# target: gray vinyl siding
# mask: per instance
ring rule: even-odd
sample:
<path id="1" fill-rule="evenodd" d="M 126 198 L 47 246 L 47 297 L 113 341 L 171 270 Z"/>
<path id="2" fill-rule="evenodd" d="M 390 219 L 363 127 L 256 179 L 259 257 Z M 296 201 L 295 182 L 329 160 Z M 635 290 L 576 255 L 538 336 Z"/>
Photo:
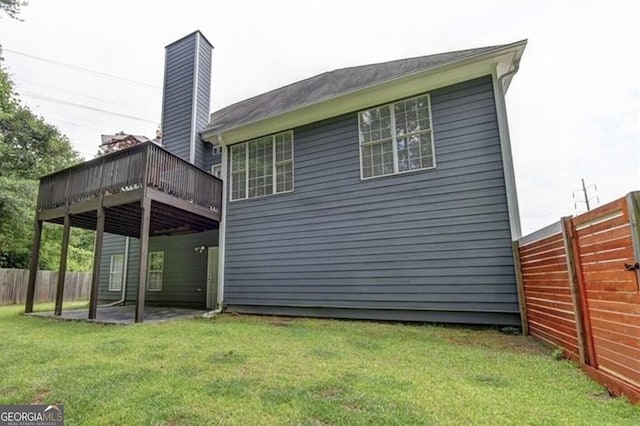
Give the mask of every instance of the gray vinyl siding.
<path id="1" fill-rule="evenodd" d="M 190 138 L 192 127 L 194 77 L 196 38 L 197 32 L 167 47 L 165 60 L 162 123 L 163 133 L 163 146 L 176 155 L 188 161 L 190 152 Z"/>
<path id="2" fill-rule="evenodd" d="M 170 236 L 152 237 L 149 241 L 149 251 L 164 251 L 163 291 L 146 291 L 146 303 L 151 305 L 172 306 L 204 307 L 206 302 L 207 251 L 198 254 L 194 249 L 199 246 L 214 247 L 218 245 L 218 230 L 177 236 Z M 125 237 L 111 234 L 105 234 L 104 238 L 100 277 L 99 298 L 104 303 L 119 300 L 121 296 L 121 292 L 108 291 L 110 256 L 116 254 L 124 254 Z M 135 238 L 130 238 L 130 243 L 127 282 L 127 302 L 135 301 L 138 281 L 139 267 L 139 240 Z"/>
<path id="3" fill-rule="evenodd" d="M 353 312 L 352 317 L 386 318 L 386 314 L 372 315 L 365 312 L 394 311 L 395 319 L 456 322 L 513 323 L 518 322 L 518 307 L 501 152 L 491 77 L 486 77 L 430 92 L 437 168 L 361 181 L 360 175 L 357 112 L 294 129 L 294 192 L 227 203 L 227 230 L 224 299 L 229 307 L 237 306 L 243 311 L 278 312 L 277 307 L 313 312 L 323 308 L 333 312 Z"/>

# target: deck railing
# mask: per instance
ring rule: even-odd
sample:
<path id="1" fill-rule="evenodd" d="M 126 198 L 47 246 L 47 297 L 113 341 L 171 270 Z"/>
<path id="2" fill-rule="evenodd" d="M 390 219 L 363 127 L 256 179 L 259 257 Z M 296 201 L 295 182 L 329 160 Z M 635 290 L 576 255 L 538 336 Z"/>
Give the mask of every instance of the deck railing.
<path id="1" fill-rule="evenodd" d="M 37 207 L 39 211 L 65 206 L 96 198 L 101 195 L 109 195 L 141 188 L 145 185 L 205 208 L 220 212 L 222 197 L 222 180 L 200 169 L 151 142 L 147 142 L 142 144 L 106 155 L 68 168 L 41 178 Z"/>

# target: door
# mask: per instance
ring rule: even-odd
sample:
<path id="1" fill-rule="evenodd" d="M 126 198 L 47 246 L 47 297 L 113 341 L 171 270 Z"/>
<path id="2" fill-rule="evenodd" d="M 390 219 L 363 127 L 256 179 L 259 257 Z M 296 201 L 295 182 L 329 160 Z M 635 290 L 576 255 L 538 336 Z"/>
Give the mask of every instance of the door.
<path id="1" fill-rule="evenodd" d="M 217 299 L 218 275 L 218 247 L 208 247 L 207 276 L 207 308 L 212 309 L 216 309 Z"/>

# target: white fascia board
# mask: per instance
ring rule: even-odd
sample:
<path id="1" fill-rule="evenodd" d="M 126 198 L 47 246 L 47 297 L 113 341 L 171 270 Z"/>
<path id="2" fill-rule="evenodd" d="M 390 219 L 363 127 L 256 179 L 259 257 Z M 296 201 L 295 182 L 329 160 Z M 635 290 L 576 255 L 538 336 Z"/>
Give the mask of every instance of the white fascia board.
<path id="1" fill-rule="evenodd" d="M 499 133 L 503 170 L 511 235 L 513 241 L 517 241 L 522 237 L 518 198 L 517 193 L 509 129 L 507 115 L 505 97 L 505 89 L 500 79 L 500 75 L 497 69 L 492 75 L 494 91 L 494 96 Z"/>
<path id="2" fill-rule="evenodd" d="M 340 115 L 401 99 L 475 78 L 494 74 L 498 68 L 502 74 L 513 68 L 515 60 L 519 59 L 526 44 L 525 40 L 496 51 L 461 61 L 444 65 L 373 85 L 285 112 L 281 114 L 220 131 L 212 128 L 202 132 L 203 139 L 214 144 L 218 142 L 218 135 L 222 136 L 225 144 L 229 145 L 326 119 Z"/>

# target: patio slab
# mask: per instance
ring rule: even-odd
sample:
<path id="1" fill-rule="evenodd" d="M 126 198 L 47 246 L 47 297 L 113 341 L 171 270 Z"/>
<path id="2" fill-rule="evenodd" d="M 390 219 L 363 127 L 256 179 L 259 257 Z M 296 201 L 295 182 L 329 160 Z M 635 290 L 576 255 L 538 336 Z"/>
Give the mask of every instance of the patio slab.
<path id="1" fill-rule="evenodd" d="M 88 319 L 88 309 L 79 309 L 63 310 L 60 316 L 54 316 L 53 311 L 31 313 L 26 315 L 66 320 L 81 321 L 109 324 L 134 324 L 135 314 L 135 306 L 132 305 L 128 306 L 98 307 L 96 319 Z M 144 323 L 158 323 L 177 319 L 192 318 L 200 316 L 210 311 L 206 310 L 172 307 L 160 307 L 146 306 L 144 312 Z"/>

